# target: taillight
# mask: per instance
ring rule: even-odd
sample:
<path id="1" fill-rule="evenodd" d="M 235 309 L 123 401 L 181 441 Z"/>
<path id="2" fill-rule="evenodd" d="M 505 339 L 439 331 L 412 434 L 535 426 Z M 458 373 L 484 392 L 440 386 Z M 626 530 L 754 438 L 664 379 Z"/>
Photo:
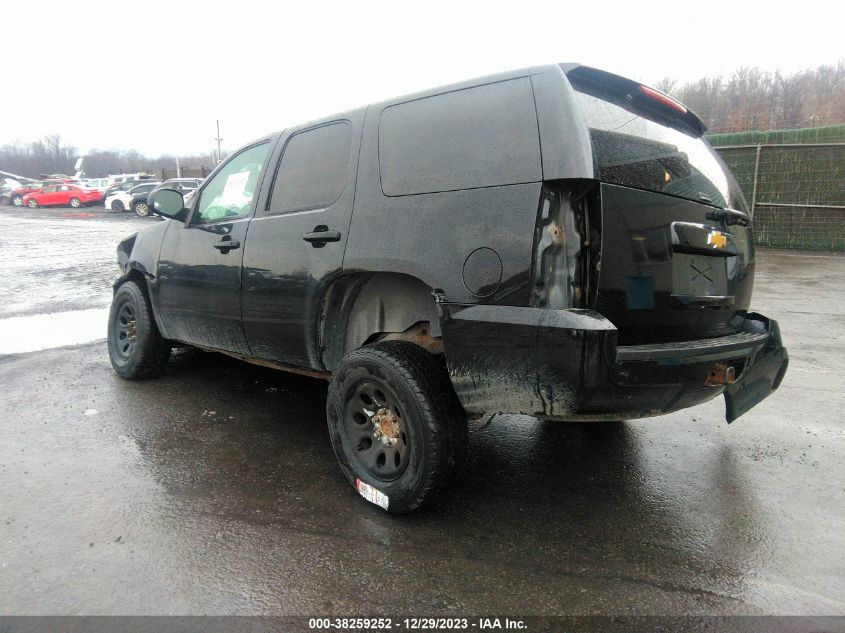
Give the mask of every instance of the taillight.
<path id="1" fill-rule="evenodd" d="M 687 108 L 671 97 L 660 91 L 640 84 L 639 89 L 642 94 L 649 98 L 675 110 L 683 114 L 687 113 Z"/>

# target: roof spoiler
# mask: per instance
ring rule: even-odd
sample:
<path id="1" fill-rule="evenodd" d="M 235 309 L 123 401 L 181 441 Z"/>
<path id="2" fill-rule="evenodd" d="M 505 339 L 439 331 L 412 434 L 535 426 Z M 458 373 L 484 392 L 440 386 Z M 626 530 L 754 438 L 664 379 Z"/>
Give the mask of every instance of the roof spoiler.
<path id="1" fill-rule="evenodd" d="M 602 99 L 611 101 L 636 114 L 679 129 L 684 132 L 698 137 L 703 136 L 707 128 L 698 116 L 682 103 L 656 89 L 608 72 L 577 64 L 559 64 L 571 84 L 578 90 Z"/>

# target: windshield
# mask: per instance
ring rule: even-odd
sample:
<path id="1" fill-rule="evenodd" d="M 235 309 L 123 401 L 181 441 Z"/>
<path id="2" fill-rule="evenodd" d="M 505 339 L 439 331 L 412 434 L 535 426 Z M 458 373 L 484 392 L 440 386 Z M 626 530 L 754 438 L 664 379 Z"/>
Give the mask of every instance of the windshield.
<path id="1" fill-rule="evenodd" d="M 727 168 L 705 140 L 691 131 L 645 112 L 638 112 L 625 97 L 612 88 L 605 89 L 595 82 L 572 81 L 576 98 L 590 132 L 597 175 L 601 181 L 662 193 L 718 206 L 748 211 L 743 196 Z"/>

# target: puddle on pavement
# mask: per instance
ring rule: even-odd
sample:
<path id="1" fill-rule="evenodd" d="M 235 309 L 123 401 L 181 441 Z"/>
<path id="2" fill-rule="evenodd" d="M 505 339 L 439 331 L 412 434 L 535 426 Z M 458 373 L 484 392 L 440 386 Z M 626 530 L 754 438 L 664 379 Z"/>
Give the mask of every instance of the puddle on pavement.
<path id="1" fill-rule="evenodd" d="M 105 338 L 109 311 L 108 307 L 75 311 L 70 311 L 0 319 L 0 354 L 17 354 L 90 342 Z"/>

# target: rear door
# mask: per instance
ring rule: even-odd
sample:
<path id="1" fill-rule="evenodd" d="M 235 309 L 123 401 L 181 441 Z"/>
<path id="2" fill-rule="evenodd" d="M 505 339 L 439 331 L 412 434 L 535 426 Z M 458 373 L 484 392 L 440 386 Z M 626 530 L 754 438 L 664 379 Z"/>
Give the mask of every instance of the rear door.
<path id="1" fill-rule="evenodd" d="M 589 130 L 597 178 L 601 181 L 601 258 L 596 308 L 618 328 L 621 345 L 709 338 L 734 333 L 733 316 L 748 309 L 753 276 L 753 248 L 744 199 L 728 169 L 703 138 L 704 127 L 694 114 L 667 96 L 622 77 L 580 66 L 566 74 L 575 90 L 576 102 Z"/>
<path id="2" fill-rule="evenodd" d="M 307 368 L 320 368 L 316 331 L 320 299 L 328 282 L 341 271 L 354 200 L 356 163 L 364 111 L 348 117 L 286 132 L 271 162 L 269 195 L 250 223 L 243 265 L 243 315 L 245 332 L 253 356 Z"/>
<path id="3" fill-rule="evenodd" d="M 170 221 L 162 243 L 154 290 L 165 337 L 195 345 L 247 355 L 249 351 L 241 322 L 241 267 L 249 219 L 253 212 L 258 189 L 264 176 L 265 166 L 271 143 L 267 140 L 240 151 L 229 159 L 205 185 L 186 223 Z"/>

